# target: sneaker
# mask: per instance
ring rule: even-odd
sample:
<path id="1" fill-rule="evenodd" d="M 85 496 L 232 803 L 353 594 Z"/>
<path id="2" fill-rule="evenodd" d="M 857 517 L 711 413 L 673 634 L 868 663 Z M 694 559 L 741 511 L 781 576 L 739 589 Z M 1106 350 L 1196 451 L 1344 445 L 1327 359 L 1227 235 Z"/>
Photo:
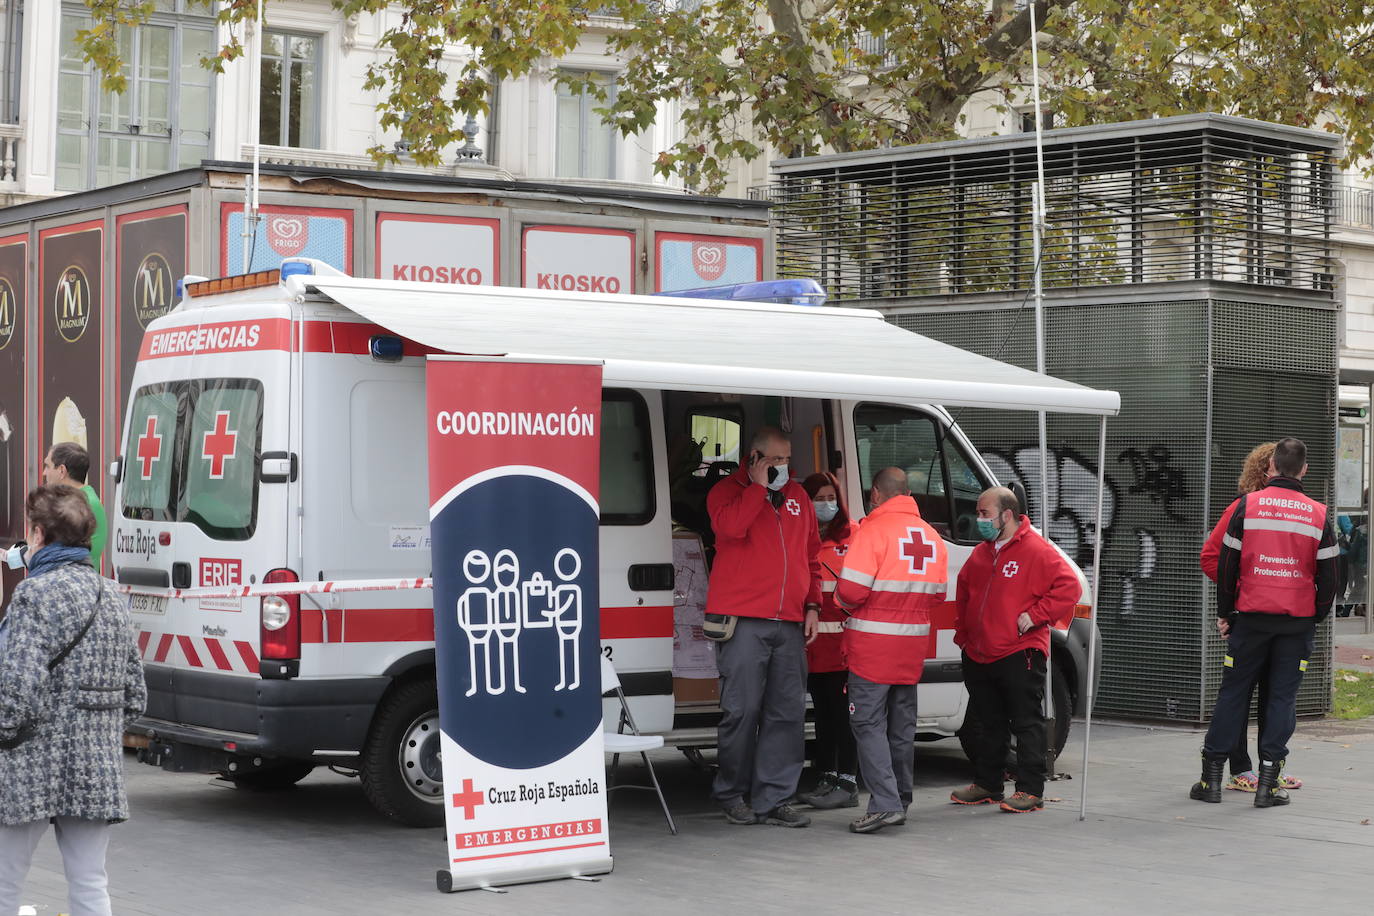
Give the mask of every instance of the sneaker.
<path id="1" fill-rule="evenodd" d="M 1258 783 L 1257 776 L 1253 769 L 1239 774 L 1233 774 L 1225 785 L 1225 789 L 1252 793 L 1256 792 Z"/>
<path id="2" fill-rule="evenodd" d="M 735 825 L 750 825 L 758 823 L 759 819 L 751 807 L 746 804 L 740 802 L 722 809 L 728 823 Z"/>
<path id="3" fill-rule="evenodd" d="M 1043 801 L 1042 797 L 1018 791 L 1011 798 L 1004 801 L 999 805 L 1002 811 L 1010 813 L 1030 813 L 1043 808 Z"/>
<path id="4" fill-rule="evenodd" d="M 828 787 L 826 792 L 821 794 L 819 785 L 816 792 L 806 795 L 797 796 L 799 800 L 815 808 L 825 810 L 856 807 L 858 803 L 857 787 L 852 783 L 839 781 Z"/>
<path id="5" fill-rule="evenodd" d="M 1293 790 L 1294 789 L 1301 789 L 1303 786 L 1303 782 L 1300 778 L 1282 773 L 1280 777 L 1279 784 L 1281 788 Z"/>
<path id="6" fill-rule="evenodd" d="M 971 784 L 964 788 L 954 790 L 949 797 L 952 802 L 963 805 L 979 805 L 997 802 L 1001 802 L 1004 796 L 1001 792 L 995 793 L 976 784 Z"/>
<path id="7" fill-rule="evenodd" d="M 759 818 L 758 822 L 769 825 L 796 828 L 808 827 L 811 822 L 809 817 L 794 810 L 791 806 L 784 804 L 776 807 Z"/>
<path id="8" fill-rule="evenodd" d="M 849 828 L 850 832 L 858 834 L 873 833 L 887 826 L 899 826 L 906 823 L 906 814 L 901 811 L 891 811 L 887 812 L 870 812 L 850 823 Z"/>

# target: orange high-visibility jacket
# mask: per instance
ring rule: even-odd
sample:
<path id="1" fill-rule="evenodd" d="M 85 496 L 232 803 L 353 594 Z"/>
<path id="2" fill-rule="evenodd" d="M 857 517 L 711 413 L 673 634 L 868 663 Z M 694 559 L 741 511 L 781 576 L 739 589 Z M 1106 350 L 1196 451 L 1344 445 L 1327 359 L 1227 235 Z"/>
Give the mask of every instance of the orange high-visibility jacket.
<path id="1" fill-rule="evenodd" d="M 931 614 L 945 600 L 948 580 L 947 548 L 937 531 L 922 519 L 916 504 L 910 495 L 889 498 L 870 513 L 850 543 L 836 591 L 836 603 L 851 613 L 844 633 L 844 652 L 850 671 L 871 682 L 887 684 L 915 684 L 920 680 L 931 632 Z"/>

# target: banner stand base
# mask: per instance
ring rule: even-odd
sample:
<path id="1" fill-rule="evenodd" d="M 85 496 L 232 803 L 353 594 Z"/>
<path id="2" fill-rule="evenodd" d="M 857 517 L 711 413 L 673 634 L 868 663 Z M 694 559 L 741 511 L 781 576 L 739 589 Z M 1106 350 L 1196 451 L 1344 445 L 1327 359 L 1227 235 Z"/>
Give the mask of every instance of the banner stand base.
<path id="1" fill-rule="evenodd" d="M 547 868 L 537 868 L 524 872 L 511 872 L 500 875 L 496 880 L 486 879 L 474 880 L 470 878 L 462 883 L 455 883 L 454 876 L 448 869 L 436 870 L 436 887 L 442 894 L 468 890 L 483 890 L 495 893 L 508 893 L 502 885 L 509 885 L 567 879 L 595 882 L 602 880 L 598 876 L 612 873 L 614 858 L 607 856 L 575 870 Z"/>

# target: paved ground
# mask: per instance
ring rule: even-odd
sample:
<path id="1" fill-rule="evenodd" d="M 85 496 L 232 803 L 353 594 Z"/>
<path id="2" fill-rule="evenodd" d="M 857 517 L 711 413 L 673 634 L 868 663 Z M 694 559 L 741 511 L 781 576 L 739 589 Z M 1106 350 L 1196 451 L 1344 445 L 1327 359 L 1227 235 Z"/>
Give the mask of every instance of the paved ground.
<path id="1" fill-rule="evenodd" d="M 1081 722 L 1062 766 L 1076 777 L 1052 784 L 1044 813 L 1018 816 L 948 805 L 947 794 L 967 780 L 966 766 L 953 742 L 919 745 L 916 804 L 910 825 L 861 838 L 844 830 L 853 812 L 821 812 L 810 830 L 727 826 L 705 801 L 708 779 L 672 751 L 658 757 L 682 834 L 669 836 L 651 794 L 617 795 L 611 809 L 615 872 L 599 883 L 565 881 L 516 887 L 503 895 L 477 891 L 444 896 L 434 891 L 433 874 L 444 856 L 440 831 L 394 828 L 371 813 L 354 781 L 319 770 L 290 793 L 253 794 L 211 784 L 205 777 L 166 774 L 127 760 L 134 820 L 116 829 L 109 859 L 116 914 L 293 914 L 617 913 L 694 914 L 748 910 L 760 913 L 1028 913 L 1291 912 L 1369 912 L 1369 876 L 1374 860 L 1374 722 L 1303 724 L 1292 746 L 1291 770 L 1308 782 L 1288 809 L 1255 810 L 1249 796 L 1229 791 L 1220 807 L 1191 802 L 1185 792 L 1195 777 L 1199 732 L 1094 724 L 1089 781 L 1081 777 Z M 40 849 L 24 899 L 46 916 L 66 909 L 59 860 L 50 835 Z M 1078 821 L 1080 792 L 1088 788 L 1088 818 Z"/>
<path id="2" fill-rule="evenodd" d="M 1334 626 L 1335 630 L 1333 638 L 1335 666 L 1339 668 L 1374 672 L 1374 634 L 1365 634 L 1365 620 L 1359 616 L 1351 618 L 1336 618 Z"/>

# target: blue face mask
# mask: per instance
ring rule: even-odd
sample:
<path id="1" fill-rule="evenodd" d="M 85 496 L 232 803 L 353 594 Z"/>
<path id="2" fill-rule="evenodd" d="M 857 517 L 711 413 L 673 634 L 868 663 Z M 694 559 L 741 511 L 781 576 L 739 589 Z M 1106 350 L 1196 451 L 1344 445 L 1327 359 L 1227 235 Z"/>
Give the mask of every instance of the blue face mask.
<path id="1" fill-rule="evenodd" d="M 813 505 L 818 521 L 824 523 L 833 520 L 838 511 L 838 506 L 837 501 L 831 500 L 823 500 L 819 501 L 814 501 Z"/>
<path id="2" fill-rule="evenodd" d="M 22 542 L 16 544 L 4 553 L 4 561 L 7 567 L 11 569 L 20 569 L 25 567 L 26 563 L 27 545 Z"/>
<path id="3" fill-rule="evenodd" d="M 991 519 L 977 518 L 976 522 L 979 535 L 984 540 L 991 541 L 996 539 L 999 535 L 1003 526 L 996 521 Z"/>

